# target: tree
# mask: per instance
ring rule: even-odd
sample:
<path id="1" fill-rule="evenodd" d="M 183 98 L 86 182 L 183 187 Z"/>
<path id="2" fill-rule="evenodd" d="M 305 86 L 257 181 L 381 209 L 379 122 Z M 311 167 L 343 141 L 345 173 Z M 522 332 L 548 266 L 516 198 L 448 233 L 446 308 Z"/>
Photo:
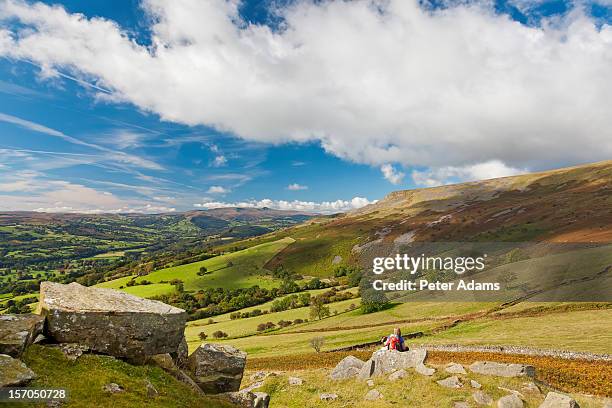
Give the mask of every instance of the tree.
<path id="1" fill-rule="evenodd" d="M 325 305 L 324 300 L 320 295 L 315 297 L 311 298 L 310 307 L 310 318 L 313 319 L 318 318 L 319 320 L 330 315 L 330 311 L 329 307 Z"/>
<path id="2" fill-rule="evenodd" d="M 204 266 L 202 266 L 201 268 L 200 266 L 199 273 L 198 271 L 197 275 L 200 276 L 204 275 L 208 273 L 208 269 Z"/>
<path id="3" fill-rule="evenodd" d="M 200 340 L 204 340 L 208 337 L 206 333 L 202 332 L 200 332 L 199 335 Z"/>
<path id="4" fill-rule="evenodd" d="M 311 346 L 317 353 L 320 352 L 325 342 L 325 341 L 324 337 L 318 336 L 316 337 L 315 337 L 310 340 L 310 344 Z"/>
<path id="5" fill-rule="evenodd" d="M 370 284 L 367 279 L 363 279 L 360 284 L 360 291 L 362 299 L 361 304 L 361 308 L 364 313 L 372 313 L 378 311 L 383 310 L 388 307 L 389 301 L 386 296 L 384 292 L 376 290 Z"/>

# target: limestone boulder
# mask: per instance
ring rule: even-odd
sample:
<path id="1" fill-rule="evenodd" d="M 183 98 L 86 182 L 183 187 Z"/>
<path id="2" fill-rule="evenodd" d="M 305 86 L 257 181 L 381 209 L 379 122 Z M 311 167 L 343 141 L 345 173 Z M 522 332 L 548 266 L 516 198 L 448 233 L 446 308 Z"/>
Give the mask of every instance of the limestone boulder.
<path id="1" fill-rule="evenodd" d="M 464 368 L 461 364 L 451 362 L 445 367 L 445 371 L 448 373 L 455 374 L 467 374 Z"/>
<path id="2" fill-rule="evenodd" d="M 460 379 L 456 376 L 452 376 L 438 381 L 436 382 L 440 385 L 447 388 L 462 388 L 463 384 Z"/>
<path id="3" fill-rule="evenodd" d="M 85 287 L 75 282 L 67 285 L 49 282 L 42 282 L 40 292 L 39 312 L 47 319 L 45 335 L 61 343 L 75 343 L 86 346 L 94 352 L 127 359 L 134 363 L 144 363 L 151 355 L 176 352 L 183 338 L 186 319 L 186 311 L 160 302 L 133 296 L 123 292 L 103 288 Z"/>
<path id="4" fill-rule="evenodd" d="M 373 376 L 388 374 L 397 370 L 422 366 L 427 354 L 426 349 L 415 349 L 410 351 L 402 352 L 394 350 L 381 350 L 374 352 L 369 360 L 362 367 L 358 375 L 359 379 L 365 380 Z"/>
<path id="5" fill-rule="evenodd" d="M 214 394 L 238 391 L 243 375 L 246 362 L 247 354 L 230 345 L 210 344 L 201 344 L 189 357 L 187 363 L 187 367 L 192 378 L 205 393 Z"/>
<path id="6" fill-rule="evenodd" d="M 0 315 L 0 354 L 4 354 L 19 358 L 27 346 L 33 343 L 36 338 L 42 333 L 44 324 L 44 317 L 34 314 L 22 314 L 14 315 L 10 314 Z"/>
<path id="7" fill-rule="evenodd" d="M 35 373 L 19 360 L 5 354 L 0 354 L 0 387 L 6 387 L 21 386 L 26 384 L 37 377 Z"/>
<path id="8" fill-rule="evenodd" d="M 524 404 L 520 397 L 516 394 L 513 393 L 505 396 L 499 399 L 497 403 L 497 407 L 500 408 L 523 408 Z"/>
<path id="9" fill-rule="evenodd" d="M 363 361 L 353 356 L 348 356 L 339 362 L 329 375 L 330 378 L 336 380 L 342 380 L 352 378 L 357 376 L 363 367 L 364 363 Z"/>
<path id="10" fill-rule="evenodd" d="M 469 366 L 470 371 L 478 374 L 505 377 L 535 377 L 535 368 L 529 365 L 501 363 L 484 361 L 485 362 L 477 361 Z"/>
<path id="11" fill-rule="evenodd" d="M 572 398 L 566 395 L 560 393 L 554 392 L 549 392 L 546 397 L 543 403 L 538 408 L 579 408 L 578 403 Z"/>
<path id="12" fill-rule="evenodd" d="M 241 390 L 236 392 L 229 392 L 224 394 L 230 401 L 234 405 L 241 408 L 268 408 L 270 401 L 270 397 L 267 393 L 259 392 L 253 392 Z"/>

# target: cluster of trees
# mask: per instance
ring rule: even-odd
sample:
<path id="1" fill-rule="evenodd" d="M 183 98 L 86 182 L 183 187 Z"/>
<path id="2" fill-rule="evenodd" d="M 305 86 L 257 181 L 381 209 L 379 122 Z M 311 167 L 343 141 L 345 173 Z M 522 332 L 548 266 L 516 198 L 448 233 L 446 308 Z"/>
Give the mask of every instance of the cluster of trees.
<path id="1" fill-rule="evenodd" d="M 235 312 L 230 314 L 230 320 L 234 320 L 242 318 L 246 318 L 259 316 L 263 314 L 267 314 L 269 313 L 268 309 L 263 311 L 259 309 L 254 309 L 254 310 L 246 312 Z"/>

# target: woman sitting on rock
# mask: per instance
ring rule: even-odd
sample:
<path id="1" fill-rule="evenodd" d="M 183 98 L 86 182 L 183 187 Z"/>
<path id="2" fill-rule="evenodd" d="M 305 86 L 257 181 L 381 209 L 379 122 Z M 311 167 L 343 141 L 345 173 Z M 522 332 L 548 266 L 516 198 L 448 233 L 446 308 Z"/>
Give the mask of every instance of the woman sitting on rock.
<path id="1" fill-rule="evenodd" d="M 383 337 L 382 341 L 387 350 L 407 351 L 409 349 L 405 344 L 403 337 L 402 337 L 400 328 L 395 328 L 393 334 L 386 337 Z"/>

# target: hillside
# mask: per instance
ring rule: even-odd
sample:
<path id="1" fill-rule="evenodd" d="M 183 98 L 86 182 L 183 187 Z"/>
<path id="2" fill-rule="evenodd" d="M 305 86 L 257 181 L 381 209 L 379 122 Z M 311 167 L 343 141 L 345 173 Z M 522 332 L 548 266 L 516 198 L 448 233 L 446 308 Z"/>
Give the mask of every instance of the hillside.
<path id="1" fill-rule="evenodd" d="M 526 175 L 437 187 L 393 192 L 376 203 L 337 217 L 315 218 L 303 224 L 242 242 L 239 245 L 251 245 L 288 236 L 296 240 L 268 263 L 268 268 L 283 266 L 303 275 L 328 277 L 338 265 L 356 263 L 361 251 L 373 244 L 450 241 L 501 242 L 594 242 L 609 243 L 612 239 L 612 160 L 592 164 Z"/>

